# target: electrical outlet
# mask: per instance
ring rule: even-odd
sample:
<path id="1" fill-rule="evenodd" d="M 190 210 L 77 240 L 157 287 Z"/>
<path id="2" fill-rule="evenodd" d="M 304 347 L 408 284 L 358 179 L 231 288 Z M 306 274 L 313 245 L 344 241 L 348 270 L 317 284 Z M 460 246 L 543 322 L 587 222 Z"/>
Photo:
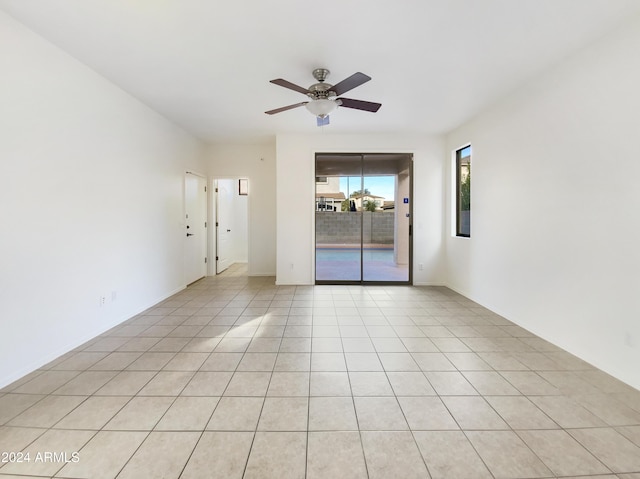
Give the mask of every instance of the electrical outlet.
<path id="1" fill-rule="evenodd" d="M 418 270 L 419 269 L 421 271 L 423 271 L 424 267 L 424 264 L 423 263 L 419 263 L 418 267 L 419 266 Z"/>
<path id="2" fill-rule="evenodd" d="M 99 306 L 101 307 L 105 306 L 106 302 L 106 295 L 101 295 L 99 298 Z"/>

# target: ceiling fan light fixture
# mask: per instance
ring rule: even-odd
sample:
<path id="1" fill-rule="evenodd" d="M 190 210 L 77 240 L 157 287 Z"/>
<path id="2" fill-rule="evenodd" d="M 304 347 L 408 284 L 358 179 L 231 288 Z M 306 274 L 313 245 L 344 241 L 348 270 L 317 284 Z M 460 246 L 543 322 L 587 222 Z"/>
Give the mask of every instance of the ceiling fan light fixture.
<path id="1" fill-rule="evenodd" d="M 319 99 L 308 102 L 305 106 L 307 110 L 317 117 L 324 118 L 332 112 L 338 107 L 338 103 L 334 100 L 324 99 Z"/>

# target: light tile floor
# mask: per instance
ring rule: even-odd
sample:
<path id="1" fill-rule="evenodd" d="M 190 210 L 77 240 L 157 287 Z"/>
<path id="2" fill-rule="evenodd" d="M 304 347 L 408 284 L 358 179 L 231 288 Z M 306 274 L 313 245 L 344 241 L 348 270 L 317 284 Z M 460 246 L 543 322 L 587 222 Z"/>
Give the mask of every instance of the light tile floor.
<path id="1" fill-rule="evenodd" d="M 30 462 L 15 462 L 16 456 L 2 456 L 0 477 L 113 478 L 451 478 L 455 479 L 576 477 L 640 479 L 640 393 L 569 354 L 448 289 L 431 287 L 275 286 L 273 278 L 248 278 L 240 265 L 217 277 L 207 278 L 89 342 L 0 391 L 0 451 L 29 454 Z"/>

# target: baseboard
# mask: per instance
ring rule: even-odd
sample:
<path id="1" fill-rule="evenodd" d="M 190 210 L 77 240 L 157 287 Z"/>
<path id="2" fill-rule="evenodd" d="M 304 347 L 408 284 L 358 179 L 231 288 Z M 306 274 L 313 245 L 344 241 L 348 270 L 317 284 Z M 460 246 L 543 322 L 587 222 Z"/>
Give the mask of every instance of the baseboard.
<path id="1" fill-rule="evenodd" d="M 473 300 L 471 301 L 478 302 L 470 298 L 470 296 L 467 292 L 453 286 L 445 282 L 442 286 L 443 286 L 463 296 L 468 299 Z"/>
<path id="2" fill-rule="evenodd" d="M 538 330 L 530 325 L 525 325 L 522 321 L 503 311 L 499 308 L 489 305 L 472 298 L 470 294 L 465 291 L 447 284 L 446 287 L 472 301 L 486 309 L 506 319 L 516 325 L 530 332 L 536 336 L 548 342 L 577 357 L 581 360 L 593 366 L 632 387 L 637 389 L 638 383 L 635 383 L 619 371 L 592 358 L 588 351 L 582 350 L 577 350 L 560 339 L 553 337 Z"/>
<path id="3" fill-rule="evenodd" d="M 163 295 L 158 299 L 151 303 L 151 305 L 139 310 L 133 314 L 126 319 L 119 322 L 122 322 L 132 318 L 137 315 L 142 313 L 153 307 L 159 303 L 184 290 L 187 288 L 187 285 L 183 285 L 166 294 Z"/>
<path id="4" fill-rule="evenodd" d="M 14 382 L 65 354 L 77 348 L 83 344 L 126 321 L 148 310 L 159 303 L 184 290 L 187 286 L 181 286 L 171 292 L 163 295 L 146 306 L 141 308 L 136 308 L 133 313 L 127 313 L 126 317 L 117 319 L 101 326 L 62 347 L 57 349 L 53 352 L 35 360 L 28 366 L 22 368 L 10 376 L 0 379 L 0 389 L 1 389 Z"/>
<path id="5" fill-rule="evenodd" d="M 294 283 L 290 282 L 282 282 L 276 281 L 275 284 L 281 286 L 313 286 L 315 283 L 305 282 Z M 417 283 L 413 283 L 413 286 L 423 286 L 444 287 L 449 287 L 445 283 L 437 282 L 421 282 Z M 267 275 L 270 276 L 272 275 Z M 389 285 L 384 285 L 387 286 Z"/>

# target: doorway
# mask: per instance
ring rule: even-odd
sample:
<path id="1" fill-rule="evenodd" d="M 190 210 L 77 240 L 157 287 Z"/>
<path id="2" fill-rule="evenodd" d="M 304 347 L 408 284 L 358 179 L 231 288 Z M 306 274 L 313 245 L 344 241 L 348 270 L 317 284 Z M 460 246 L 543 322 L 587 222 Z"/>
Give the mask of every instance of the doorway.
<path id="1" fill-rule="evenodd" d="M 394 154 L 384 153 L 317 153 L 315 160 L 315 284 L 412 284 L 412 216 L 412 155 L 405 153 Z"/>
<path id="2" fill-rule="evenodd" d="M 248 190 L 241 189 L 242 182 L 248 182 L 248 179 L 227 179 L 213 179 L 214 191 L 214 214 L 215 234 L 213 240 L 215 247 L 215 273 L 219 274 L 225 271 L 234 264 L 248 263 Z"/>
<path id="3" fill-rule="evenodd" d="M 185 280 L 187 285 L 192 283 L 206 276 L 207 271 L 207 199 L 206 178 L 188 171 L 185 176 L 185 224 L 186 228 L 185 235 Z"/>

